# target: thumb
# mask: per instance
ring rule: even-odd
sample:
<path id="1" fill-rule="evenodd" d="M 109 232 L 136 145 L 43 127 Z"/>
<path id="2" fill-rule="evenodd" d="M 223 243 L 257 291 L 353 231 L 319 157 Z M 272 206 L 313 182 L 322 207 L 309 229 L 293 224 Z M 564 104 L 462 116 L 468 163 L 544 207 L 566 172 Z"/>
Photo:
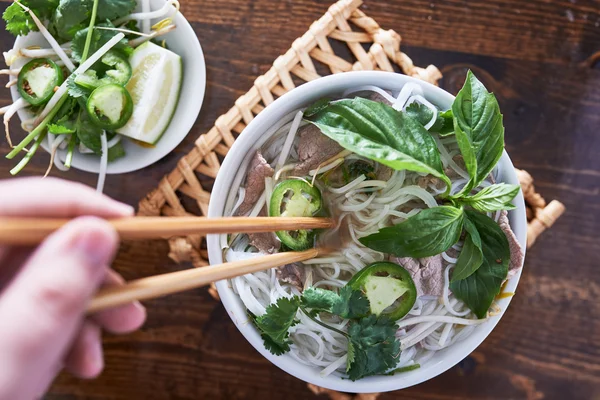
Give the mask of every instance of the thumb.
<path id="1" fill-rule="evenodd" d="M 107 222 L 91 217 L 85 217 L 74 220 L 52 235 L 36 250 L 15 278 L 0 296 L 0 321 L 5 321 L 0 332 L 0 379 L 0 398 L 34 398 L 45 390 L 61 368 L 61 363 L 82 323 L 87 303 L 104 279 L 107 269 L 116 251 L 118 240 L 116 232 Z"/>

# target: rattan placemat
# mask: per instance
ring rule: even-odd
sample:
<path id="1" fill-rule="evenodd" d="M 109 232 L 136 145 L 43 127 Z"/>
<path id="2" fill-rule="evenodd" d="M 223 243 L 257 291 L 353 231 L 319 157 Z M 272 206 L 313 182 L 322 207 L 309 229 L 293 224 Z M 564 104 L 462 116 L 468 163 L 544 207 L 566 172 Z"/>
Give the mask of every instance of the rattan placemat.
<path id="1" fill-rule="evenodd" d="M 210 198 L 210 188 L 220 168 L 221 161 L 233 144 L 236 138 L 253 118 L 278 97 L 307 81 L 313 80 L 325 75 L 355 70 L 381 70 L 398 72 L 436 84 L 442 76 L 438 68 L 432 65 L 422 68 L 414 65 L 410 57 L 401 50 L 401 36 L 393 30 L 385 30 L 358 8 L 363 0 L 341 0 L 331 6 L 323 16 L 312 24 L 305 34 L 293 42 L 290 49 L 274 61 L 273 65 L 265 74 L 258 77 L 249 91 L 236 100 L 234 106 L 216 120 L 214 125 L 207 133 L 200 135 L 191 151 L 179 160 L 176 168 L 162 179 L 157 187 L 139 203 L 139 216 L 182 216 L 199 214 L 184 207 L 190 200 L 196 203 L 200 215 L 206 215 Z M 547 204 L 535 190 L 532 177 L 526 171 L 518 171 L 528 209 L 528 247 L 534 243 L 538 235 L 551 226 L 564 210 L 564 206 L 556 200 Z M 191 261 L 196 268 L 207 265 L 207 255 L 202 237 L 197 235 L 169 239 L 170 257 L 177 262 Z M 210 294 L 218 298 L 213 288 Z"/>

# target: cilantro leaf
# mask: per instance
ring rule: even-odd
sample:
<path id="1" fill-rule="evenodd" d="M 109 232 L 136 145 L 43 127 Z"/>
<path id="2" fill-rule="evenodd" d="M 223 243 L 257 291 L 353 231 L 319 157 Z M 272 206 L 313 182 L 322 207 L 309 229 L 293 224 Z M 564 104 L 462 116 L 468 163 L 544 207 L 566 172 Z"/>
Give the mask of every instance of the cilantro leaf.
<path id="1" fill-rule="evenodd" d="M 30 15 L 26 12 L 17 4 L 13 3 L 5 10 L 2 17 L 6 23 L 6 30 L 15 36 L 26 35 L 32 31 L 38 31 L 38 29 Z"/>
<path id="2" fill-rule="evenodd" d="M 48 132 L 55 135 L 66 134 L 72 134 L 76 132 L 75 126 L 75 122 L 73 121 L 66 121 L 60 124 L 49 124 L 47 128 L 48 128 Z"/>
<path id="3" fill-rule="evenodd" d="M 281 298 L 275 303 L 268 306 L 265 313 L 261 316 L 253 318 L 256 325 L 260 331 L 266 348 L 273 354 L 280 355 L 288 351 L 290 343 L 288 329 L 297 323 L 296 316 L 300 303 L 299 297 L 295 296 L 291 298 Z"/>
<path id="4" fill-rule="evenodd" d="M 52 26 L 53 28 L 61 39 L 70 40 L 79 31 L 87 27 L 86 21 L 89 21 L 91 14 L 93 4 L 93 0 L 60 0 L 58 7 L 56 9 L 52 19 Z"/>
<path id="5" fill-rule="evenodd" d="M 301 300 L 302 306 L 312 310 L 312 315 L 318 312 L 325 311 L 339 316 L 343 318 L 351 319 L 363 317 L 368 314 L 370 309 L 368 300 L 360 291 L 356 291 L 348 286 L 344 286 L 340 291 L 339 295 L 331 291 L 317 288 L 307 288 L 303 293 Z"/>
<path id="6" fill-rule="evenodd" d="M 396 324 L 385 317 L 379 318 L 373 315 L 350 323 L 348 331 L 350 338 L 348 353 L 347 372 L 350 379 L 354 381 L 363 377 L 385 373 L 397 364 L 400 351 L 400 342 L 395 338 L 396 328 Z"/>
<path id="7" fill-rule="evenodd" d="M 136 0 L 99 0 L 98 9 L 98 13 L 97 18 L 100 20 L 114 20 L 128 15 L 133 12 L 136 6 Z M 93 1 L 90 2 L 93 4 Z"/>
<path id="8" fill-rule="evenodd" d="M 340 301 L 340 296 L 332 291 L 310 287 L 303 291 L 301 299 L 301 303 L 304 308 L 310 309 L 316 312 L 324 311 L 327 312 L 332 313 L 332 309 L 335 304 Z"/>
<path id="9" fill-rule="evenodd" d="M 89 51 L 90 55 L 94 53 L 120 32 L 93 28 L 91 43 Z M 89 28 L 85 28 L 78 31 L 74 36 L 72 43 L 71 42 L 72 57 L 75 62 L 80 62 L 84 48 Z M 133 49 L 128 43 L 127 39 L 124 38 L 116 44 L 111 50 L 118 50 L 128 55 L 132 54 Z M 95 25 L 98 27 L 103 27 L 114 28 L 114 26 L 108 21 L 105 23 Z"/>
<path id="10" fill-rule="evenodd" d="M 86 111 L 82 109 L 79 113 L 76 123 L 76 133 L 81 143 L 96 154 L 101 155 L 102 153 L 101 135 L 103 130 L 92 123 Z"/>
<path id="11" fill-rule="evenodd" d="M 362 292 L 358 290 L 353 290 L 350 286 L 345 286 L 340 291 L 340 300 L 332 307 L 332 313 L 340 316 L 343 318 L 352 319 L 364 317 L 370 313 L 370 307 L 369 300 L 364 296 Z"/>
<path id="12" fill-rule="evenodd" d="M 3 18 L 6 23 L 6 30 L 15 36 L 22 35 L 26 35 L 30 32 L 39 30 L 31 17 L 19 4 L 13 3 L 7 8 L 3 14 Z M 30 8 L 41 20 L 48 19 L 56 8 L 58 4 L 58 0 L 21 0 L 21 4 L 22 4 Z"/>
<path id="13" fill-rule="evenodd" d="M 68 79 L 67 83 L 68 93 L 72 98 L 77 99 L 81 99 L 86 103 L 92 91 L 79 85 L 75 81 L 76 75 L 72 74 Z"/>

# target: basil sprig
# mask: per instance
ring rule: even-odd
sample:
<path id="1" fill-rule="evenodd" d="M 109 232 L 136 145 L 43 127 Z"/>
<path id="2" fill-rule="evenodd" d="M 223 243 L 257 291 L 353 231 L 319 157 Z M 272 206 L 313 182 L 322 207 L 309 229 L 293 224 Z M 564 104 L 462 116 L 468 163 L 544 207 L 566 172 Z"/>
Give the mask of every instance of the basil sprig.
<path id="1" fill-rule="evenodd" d="M 441 196 L 440 201 L 446 204 L 424 210 L 396 225 L 359 239 L 361 243 L 372 249 L 401 257 L 421 258 L 440 254 L 458 242 L 464 229 L 464 244 L 451 277 L 450 289 L 480 318 L 484 317 L 507 276 L 510 250 L 506 236 L 495 221 L 483 213 L 516 208 L 510 203 L 520 189 L 519 185 L 497 184 L 491 185 L 472 195 L 472 190 L 488 177 L 502 155 L 504 147 L 504 128 L 497 100 L 469 70 L 464 86 L 458 94 L 450 110 L 440 112 L 430 130 L 442 136 L 454 134 L 465 162 L 470 179 L 459 193 L 448 197 L 448 191 Z M 387 105 L 360 98 L 330 103 L 320 102 L 309 108 L 307 118 L 326 135 L 347 149 L 393 168 L 428 173 L 441 179 L 450 187 L 450 182 L 443 171 L 439 152 L 431 134 L 424 127 L 434 118 L 430 108 L 413 103 L 404 111 L 397 111 Z"/>
<path id="2" fill-rule="evenodd" d="M 423 258 L 439 254 L 445 251 L 458 241 L 463 227 L 463 209 L 450 206 L 440 206 L 424 210 L 402 222 L 394 226 L 383 228 L 376 233 L 359 239 L 362 244 L 372 249 L 401 257 Z"/>
<path id="3" fill-rule="evenodd" d="M 476 228 L 481 239 L 482 263 L 477 269 L 464 279 L 455 279 L 454 274 L 449 288 L 457 298 L 463 301 L 475 314 L 479 318 L 484 318 L 495 297 L 499 294 L 502 283 L 507 277 L 510 254 L 508 239 L 497 223 L 492 219 L 483 214 L 470 210 L 466 210 L 466 217 Z"/>
<path id="4" fill-rule="evenodd" d="M 330 103 L 324 107 L 321 103 L 309 108 L 310 112 L 307 119 L 321 130 L 321 132 L 348 150 L 397 170 L 407 170 L 426 173 L 441 179 L 446 183 L 449 190 L 451 184 L 449 178 L 445 175 L 439 152 L 432 136 L 419 121 L 405 113 L 400 112 L 385 104 L 358 97 L 353 99 L 345 99 Z"/>
<path id="5" fill-rule="evenodd" d="M 473 196 L 465 196 L 457 199 L 456 201 L 460 204 L 467 205 L 481 212 L 489 212 L 501 210 L 511 210 L 516 208 L 511 202 L 518 193 L 520 189 L 520 185 L 514 185 L 501 183 L 488 186 Z"/>
<path id="6" fill-rule="evenodd" d="M 467 170 L 470 176 L 470 180 L 457 197 L 467 194 L 486 179 L 501 157 L 504 146 L 504 133 L 503 118 L 497 101 L 493 93 L 488 92 L 482 83 L 474 76 L 472 72 L 468 71 L 466 80 L 464 85 L 457 95 L 452 107 L 455 135 L 466 165 Z"/>

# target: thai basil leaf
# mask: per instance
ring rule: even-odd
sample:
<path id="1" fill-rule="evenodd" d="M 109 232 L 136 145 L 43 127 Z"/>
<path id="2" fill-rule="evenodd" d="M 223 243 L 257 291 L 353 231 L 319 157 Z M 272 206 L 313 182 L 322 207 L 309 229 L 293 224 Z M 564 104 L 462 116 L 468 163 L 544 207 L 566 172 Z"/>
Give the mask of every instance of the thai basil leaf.
<path id="1" fill-rule="evenodd" d="M 431 132 L 438 132 L 442 137 L 454 133 L 453 116 L 451 110 L 443 112 L 438 112 L 437 115 L 436 120 L 432 126 L 428 130 Z M 432 120 L 433 112 L 429 107 L 417 102 L 413 102 L 402 112 L 417 120 L 424 126 L 428 124 Z"/>
<path id="2" fill-rule="evenodd" d="M 450 206 L 440 206 L 424 210 L 395 226 L 384 228 L 374 234 L 359 239 L 362 244 L 374 250 L 402 257 L 422 258 L 437 255 L 447 250 L 459 240 L 463 225 L 464 214 L 462 209 Z"/>
<path id="3" fill-rule="evenodd" d="M 474 224 L 467 218 L 464 219 L 464 225 L 466 232 L 465 242 L 452 273 L 452 281 L 464 279 L 473 274 L 482 264 L 483 260 L 482 245 L 480 236 Z"/>
<path id="4" fill-rule="evenodd" d="M 495 297 L 499 294 L 502 283 L 507 277 L 510 258 L 510 248 L 506 236 L 497 223 L 492 219 L 475 211 L 467 210 L 466 216 L 474 225 L 479 233 L 481 240 L 483 259 L 481 266 L 467 278 L 450 282 L 450 288 L 456 297 L 464 302 L 475 314 L 479 318 L 484 318 Z"/>
<path id="5" fill-rule="evenodd" d="M 483 212 L 489 212 L 501 210 L 511 210 L 516 208 L 511 202 L 518 193 L 520 189 L 520 185 L 513 185 L 502 183 L 489 186 L 483 189 L 475 195 L 461 198 L 457 200 L 460 204 L 468 205 L 477 210 Z"/>
<path id="6" fill-rule="evenodd" d="M 442 136 L 447 136 L 451 135 L 455 133 L 454 129 L 453 114 L 452 109 L 448 109 L 450 110 L 440 112 L 437 117 L 442 119 L 442 126 L 436 131 Z"/>
<path id="7" fill-rule="evenodd" d="M 504 146 L 504 133 L 503 118 L 500 112 L 498 103 L 494 95 L 486 90 L 483 84 L 469 70 L 464 86 L 459 92 L 453 104 L 452 108 L 454 119 L 454 126 L 458 145 L 464 158 L 465 164 L 470 176 L 470 180 L 457 197 L 467 193 L 487 177 L 501 157 Z"/>
<path id="8" fill-rule="evenodd" d="M 303 114 L 305 118 L 311 117 L 324 109 L 328 106 L 332 99 L 327 97 L 325 98 L 321 98 L 306 109 Z"/>
<path id="9" fill-rule="evenodd" d="M 431 136 L 417 120 L 384 104 L 358 97 L 353 99 L 343 99 L 330 104 L 307 119 L 319 128 L 321 132 L 348 150 L 397 170 L 403 169 L 431 174 L 443 180 L 450 186 L 449 178 L 445 175 L 438 150 L 435 142 Z"/>

